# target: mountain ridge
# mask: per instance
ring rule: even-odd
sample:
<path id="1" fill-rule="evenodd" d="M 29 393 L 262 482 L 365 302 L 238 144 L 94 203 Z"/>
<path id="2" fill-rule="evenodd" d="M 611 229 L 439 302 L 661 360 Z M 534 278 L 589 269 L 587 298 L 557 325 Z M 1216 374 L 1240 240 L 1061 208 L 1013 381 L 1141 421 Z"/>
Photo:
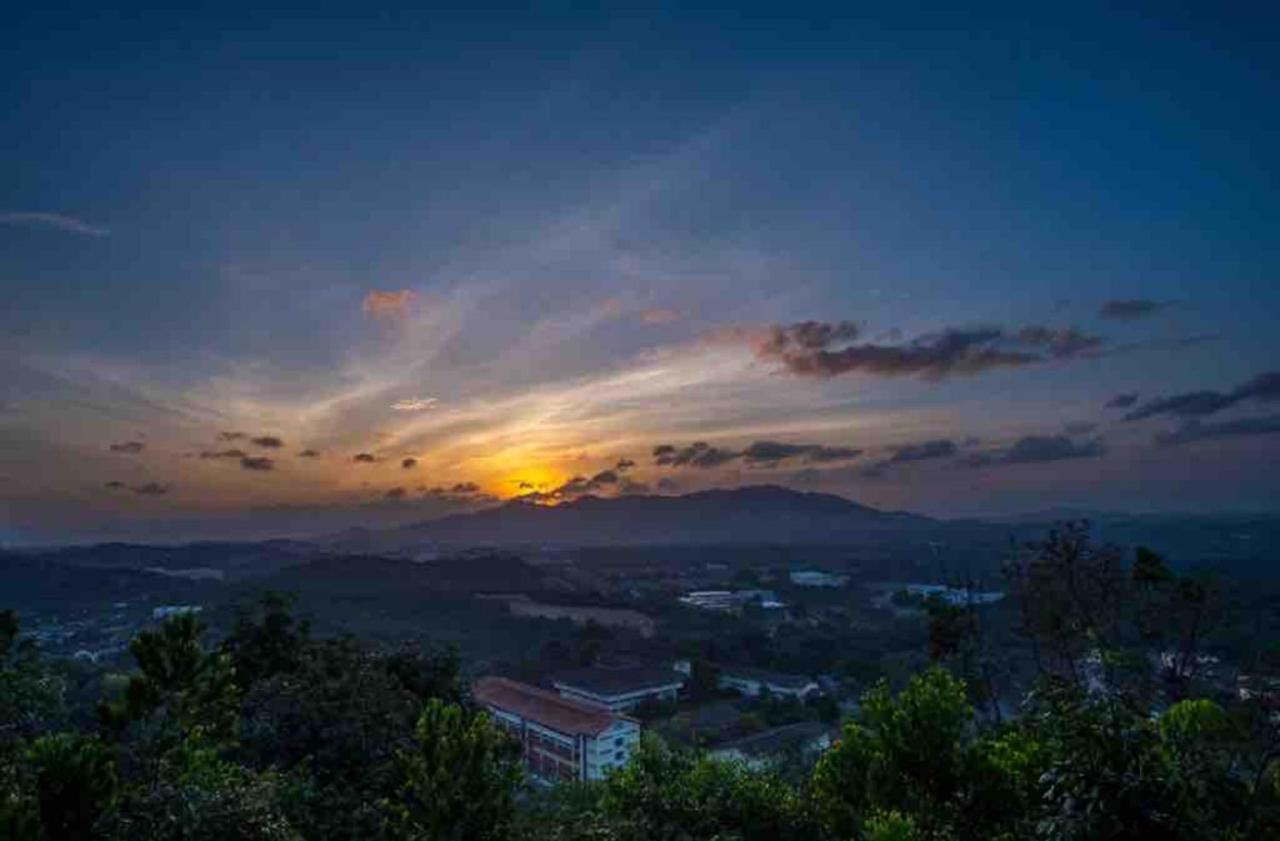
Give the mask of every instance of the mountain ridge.
<path id="1" fill-rule="evenodd" d="M 617 497 L 586 496 L 556 505 L 545 505 L 518 498 L 487 509 L 442 517 L 382 531 L 355 528 L 332 538 L 335 543 L 368 549 L 406 543 L 620 545 L 672 543 L 717 544 L 780 542 L 831 543 L 876 532 L 937 525 L 942 522 L 910 512 L 881 510 L 834 494 L 798 491 L 775 485 L 754 485 L 731 489 L 713 489 L 681 495 L 632 495 Z"/>

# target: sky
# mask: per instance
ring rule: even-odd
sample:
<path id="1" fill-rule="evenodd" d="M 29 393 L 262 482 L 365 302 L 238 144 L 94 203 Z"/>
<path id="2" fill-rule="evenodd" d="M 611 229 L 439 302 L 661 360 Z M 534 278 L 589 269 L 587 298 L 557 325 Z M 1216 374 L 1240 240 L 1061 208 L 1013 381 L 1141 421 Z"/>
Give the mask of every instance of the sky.
<path id="1" fill-rule="evenodd" d="M 324 11 L 222 4 L 207 11 L 66 5 L 17 9 L 0 40 L 0 541 L 15 543 L 299 535 L 423 519 L 523 496 L 537 502 L 772 483 L 940 516 L 1003 515 L 1058 507 L 1169 512 L 1274 509 L 1280 489 L 1280 13 L 1264 4 L 1153 5 L 1144 11 L 994 5 L 966 11 L 917 4 L 603 10 L 543 4 L 517 11 L 327 4 Z"/>

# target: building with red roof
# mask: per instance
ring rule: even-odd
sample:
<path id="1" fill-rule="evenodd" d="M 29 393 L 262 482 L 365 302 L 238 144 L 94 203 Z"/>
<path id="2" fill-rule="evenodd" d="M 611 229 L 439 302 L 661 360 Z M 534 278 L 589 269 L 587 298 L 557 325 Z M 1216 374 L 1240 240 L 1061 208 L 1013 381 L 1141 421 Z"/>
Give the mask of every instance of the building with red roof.
<path id="1" fill-rule="evenodd" d="M 472 695 L 476 703 L 488 710 L 496 724 L 504 729 L 520 742 L 528 771 L 534 777 L 547 782 L 603 779 L 609 770 L 625 764 L 638 744 L 640 727 L 636 720 L 599 706 L 577 701 L 531 685 L 500 677 L 483 677 L 473 684 Z"/>

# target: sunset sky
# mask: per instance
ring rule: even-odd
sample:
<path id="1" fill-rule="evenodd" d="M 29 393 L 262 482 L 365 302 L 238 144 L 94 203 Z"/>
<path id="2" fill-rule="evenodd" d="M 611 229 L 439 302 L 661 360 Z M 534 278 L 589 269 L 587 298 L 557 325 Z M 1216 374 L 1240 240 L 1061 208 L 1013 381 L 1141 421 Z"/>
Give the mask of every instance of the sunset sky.
<path id="1" fill-rule="evenodd" d="M 1013 4 L 963 19 L 912 4 L 685 11 L 663 15 L 569 11 L 456 13 L 360 4 L 325 15 L 222 4 L 209 13 L 30 6 L 7 14 L 0 63 L 0 539 L 7 542 L 301 535 L 429 517 L 530 493 L 549 503 L 591 494 L 664 493 L 768 482 L 937 515 L 1011 514 L 1058 506 L 1171 511 L 1275 508 L 1280 484 L 1280 12 L 1239 3 L 1234 13 L 1108 13 Z"/>

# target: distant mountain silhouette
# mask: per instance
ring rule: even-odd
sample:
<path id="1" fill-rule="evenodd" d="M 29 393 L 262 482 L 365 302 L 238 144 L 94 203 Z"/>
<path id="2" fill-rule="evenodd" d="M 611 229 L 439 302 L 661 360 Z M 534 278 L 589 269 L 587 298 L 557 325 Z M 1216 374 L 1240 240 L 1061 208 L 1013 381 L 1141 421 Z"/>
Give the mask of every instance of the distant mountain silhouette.
<path id="1" fill-rule="evenodd" d="M 570 545 L 838 543 L 938 524 L 929 518 L 908 513 L 883 511 L 830 494 L 800 492 L 771 484 L 734 489 L 705 491 L 679 496 L 631 496 L 608 498 L 589 496 L 551 507 L 518 500 L 478 512 L 456 515 L 381 532 L 358 528 L 337 536 L 335 543 L 352 549 L 383 550 L 414 543 L 466 544 L 470 545 L 555 544 Z"/>

